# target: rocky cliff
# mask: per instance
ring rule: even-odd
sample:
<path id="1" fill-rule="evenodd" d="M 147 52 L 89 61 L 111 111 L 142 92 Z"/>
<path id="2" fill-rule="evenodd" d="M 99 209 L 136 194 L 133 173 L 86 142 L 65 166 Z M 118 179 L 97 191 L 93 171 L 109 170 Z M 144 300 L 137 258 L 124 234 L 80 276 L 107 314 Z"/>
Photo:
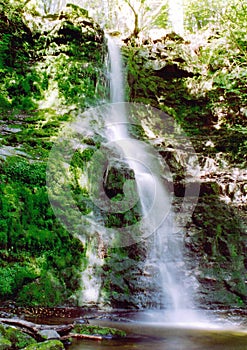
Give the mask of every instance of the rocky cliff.
<path id="1" fill-rule="evenodd" d="M 0 26 L 2 42 L 0 47 L 3 59 L 1 63 L 1 132 L 1 247 L 0 296 L 2 300 L 15 299 L 20 304 L 51 306 L 64 304 L 75 305 L 88 305 L 141 308 L 148 307 L 164 307 L 155 266 L 146 266 L 150 240 L 122 248 L 111 248 L 102 243 L 101 232 L 94 231 L 94 241 L 90 247 L 90 240 L 82 242 L 64 230 L 52 212 L 46 192 L 46 166 L 49 155 L 59 130 L 89 107 L 96 106 L 107 99 L 108 93 L 105 71 L 106 46 L 103 32 L 84 10 L 70 4 L 61 14 L 43 17 L 33 13 L 24 14 L 17 26 L 14 18 L 8 18 L 8 12 L 1 11 Z M 218 83 L 216 72 L 223 68 L 209 62 L 205 65 L 200 58 L 200 47 L 172 33 L 160 39 L 148 41 L 141 46 L 126 46 L 122 49 L 126 67 L 127 93 L 130 101 L 153 106 L 170 115 L 184 131 L 184 147 L 179 147 L 171 137 L 167 137 L 165 121 L 160 119 L 141 118 L 131 132 L 137 138 L 151 144 L 155 149 L 160 160 L 169 167 L 172 177 L 164 177 L 164 182 L 173 192 L 173 205 L 175 213 L 180 211 L 185 189 L 189 189 L 185 209 L 190 207 L 190 199 L 194 203 L 193 188 L 200 186 L 198 202 L 186 225 L 180 233 L 184 243 L 184 261 L 177 263 L 186 280 L 192 276 L 193 282 L 186 287 L 194 296 L 197 305 L 209 307 L 244 307 L 246 303 L 246 149 L 245 108 L 241 100 L 237 107 L 233 96 Z M 138 209 L 118 216 L 107 215 L 103 217 L 90 198 L 87 184 L 81 182 L 81 176 L 85 173 L 92 157 L 106 140 L 102 130 L 103 120 L 92 114 L 89 119 L 83 118 L 84 135 L 81 140 L 82 148 L 74 150 L 69 170 L 71 175 L 70 187 L 80 212 L 103 221 L 107 227 L 117 227 L 138 220 Z M 125 164 L 119 163 L 113 151 L 113 160 L 104 176 L 105 191 L 112 200 L 121 198 L 125 181 L 133 178 L 133 173 Z M 188 139 L 192 144 L 201 169 L 196 177 L 188 174 L 194 165 L 186 146 Z M 53 191 L 63 192 L 63 184 L 57 182 Z M 203 45 L 210 45 L 213 36 L 212 32 Z M 91 288 L 97 291 L 94 297 L 90 296 Z M 208 77 L 215 73 L 214 82 Z"/>
<path id="2" fill-rule="evenodd" d="M 247 176 L 246 167 L 246 132 L 244 115 L 240 116 L 239 111 L 243 111 L 245 102 L 243 98 L 234 114 L 233 100 L 224 103 L 220 106 L 223 92 L 216 82 L 210 80 L 212 67 L 203 63 L 202 55 L 194 37 L 194 41 L 185 40 L 173 33 L 151 42 L 147 41 L 143 46 L 124 47 L 123 52 L 126 58 L 126 64 L 130 101 L 136 101 L 152 105 L 170 114 L 183 128 L 186 136 L 191 141 L 200 166 L 198 177 L 186 177 L 186 163 L 190 168 L 190 162 L 184 160 L 189 156 L 185 148 L 181 149 L 174 141 L 165 139 L 163 135 L 168 125 L 142 120 L 141 123 L 150 131 L 146 135 L 152 135 L 149 140 L 156 148 L 173 175 L 174 197 L 174 206 L 175 212 L 179 212 L 186 186 L 200 185 L 199 199 L 193 214 L 187 223 L 184 235 L 184 251 L 187 268 L 184 272 L 185 280 L 187 275 L 194 275 L 194 282 L 188 287 L 198 304 L 210 307 L 219 306 L 243 306 L 246 302 L 246 183 Z M 211 31 L 200 50 L 206 50 L 212 41 L 214 35 Z M 223 120 L 220 108 L 225 108 Z M 234 128 L 237 119 L 240 127 Z M 156 301 L 154 295 L 151 303 Z M 215 69 L 220 71 L 220 66 Z"/>

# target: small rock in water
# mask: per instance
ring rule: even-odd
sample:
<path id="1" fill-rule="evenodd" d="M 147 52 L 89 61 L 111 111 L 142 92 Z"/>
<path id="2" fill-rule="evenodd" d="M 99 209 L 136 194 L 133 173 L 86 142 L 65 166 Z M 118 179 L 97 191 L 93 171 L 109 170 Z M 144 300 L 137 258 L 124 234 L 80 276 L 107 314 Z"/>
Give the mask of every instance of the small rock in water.
<path id="1" fill-rule="evenodd" d="M 0 317 L 3 318 L 9 318 L 13 317 L 13 314 L 7 312 L 1 311 L 0 312 Z"/>
<path id="2" fill-rule="evenodd" d="M 107 340 L 113 339 L 113 335 L 111 334 L 106 334 L 108 335 L 103 335 L 104 340 L 105 339 L 109 339 Z"/>
<path id="3" fill-rule="evenodd" d="M 42 337 L 49 340 L 50 339 L 59 339 L 60 337 L 60 336 L 55 330 L 49 329 L 45 329 L 47 330 L 41 330 L 39 333 Z"/>
<path id="4" fill-rule="evenodd" d="M 86 319 L 78 319 L 74 321 L 74 324 L 89 324 L 89 321 Z"/>

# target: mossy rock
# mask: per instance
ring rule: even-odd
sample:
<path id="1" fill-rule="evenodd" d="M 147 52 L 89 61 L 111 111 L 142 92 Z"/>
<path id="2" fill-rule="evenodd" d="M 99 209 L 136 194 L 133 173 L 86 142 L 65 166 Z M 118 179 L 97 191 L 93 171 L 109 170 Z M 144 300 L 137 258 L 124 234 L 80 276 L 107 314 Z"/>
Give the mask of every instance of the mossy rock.
<path id="1" fill-rule="evenodd" d="M 74 18 L 80 17 L 84 17 L 89 18 L 89 16 L 88 11 L 78 6 L 71 3 L 68 3 L 66 6 L 66 12 L 68 16 L 69 14 L 71 18 L 76 17 Z"/>
<path id="2" fill-rule="evenodd" d="M 96 326 L 92 325 L 78 325 L 80 324 L 74 326 L 73 332 L 76 333 L 90 335 L 100 335 L 104 337 L 125 337 L 127 332 L 113 328 Z"/>
<path id="3" fill-rule="evenodd" d="M 12 347 L 12 343 L 10 342 L 11 341 L 3 337 L 0 337 L 0 350 L 7 350 L 11 348 Z"/>
<path id="4" fill-rule="evenodd" d="M 25 350 L 63 350 L 64 348 L 64 346 L 62 342 L 58 340 L 49 340 L 47 341 L 35 344 L 30 345 L 25 348 Z"/>
<path id="5" fill-rule="evenodd" d="M 118 162 L 114 162 L 114 164 L 109 164 L 106 171 L 104 175 L 104 185 L 106 193 L 109 198 L 113 198 L 117 196 L 118 195 L 123 196 L 124 194 L 124 185 L 127 180 L 134 180 L 135 178 L 134 171 L 131 169 L 129 169 L 128 165 L 124 164 L 119 161 Z"/>
<path id="6" fill-rule="evenodd" d="M 30 345 L 36 344 L 36 340 L 34 339 L 29 335 L 25 333 L 20 331 L 19 329 L 1 324 L 0 327 L 0 333 L 4 339 L 8 340 L 11 344 L 12 345 L 11 348 L 17 349 L 21 349 Z"/>

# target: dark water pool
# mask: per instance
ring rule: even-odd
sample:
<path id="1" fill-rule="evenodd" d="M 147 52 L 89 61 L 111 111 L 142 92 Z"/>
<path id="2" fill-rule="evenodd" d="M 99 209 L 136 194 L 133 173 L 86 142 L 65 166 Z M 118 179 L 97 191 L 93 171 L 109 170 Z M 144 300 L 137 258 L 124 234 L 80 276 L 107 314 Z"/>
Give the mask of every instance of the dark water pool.
<path id="1" fill-rule="evenodd" d="M 163 328 L 162 331 L 157 332 L 157 330 L 152 329 L 148 330 L 154 334 L 148 336 L 142 333 L 146 331 L 140 329 L 141 335 L 137 336 L 132 335 L 131 337 L 124 340 L 118 340 L 88 341 L 77 341 L 69 348 L 72 350 L 104 350 L 108 349 L 113 350 L 167 350 L 235 350 L 247 350 L 247 333 L 238 332 L 218 331 L 211 332 L 209 331 L 198 331 L 192 330 L 182 331 L 179 329 L 175 329 L 171 330 L 167 328 Z"/>
<path id="2" fill-rule="evenodd" d="M 73 340 L 72 345 L 68 346 L 68 350 L 174 350 L 247 350 L 247 311 L 243 310 L 223 311 L 204 311 L 206 310 L 193 311 L 185 310 L 181 312 L 177 313 L 165 311 L 132 311 L 128 310 L 94 311 L 83 312 L 83 319 L 87 318 L 91 324 L 121 329 L 127 331 L 127 337 L 123 339 L 95 340 Z M 63 318 L 30 319 L 34 322 L 46 324 L 60 324 L 71 323 L 81 318 Z"/>
<path id="3" fill-rule="evenodd" d="M 192 315 L 185 313 L 176 316 L 176 320 L 172 320 L 168 314 L 163 314 L 161 318 L 160 313 L 154 312 L 135 313 L 130 314 L 123 320 L 118 321 L 101 318 L 89 321 L 90 323 L 122 329 L 126 331 L 128 335 L 126 339 L 120 340 L 89 341 L 85 340 L 75 341 L 69 349 L 74 350 L 149 350 L 243 350 L 247 350 L 247 328 L 245 325 L 246 320 L 243 316 L 219 314 L 200 315 L 200 312 Z"/>

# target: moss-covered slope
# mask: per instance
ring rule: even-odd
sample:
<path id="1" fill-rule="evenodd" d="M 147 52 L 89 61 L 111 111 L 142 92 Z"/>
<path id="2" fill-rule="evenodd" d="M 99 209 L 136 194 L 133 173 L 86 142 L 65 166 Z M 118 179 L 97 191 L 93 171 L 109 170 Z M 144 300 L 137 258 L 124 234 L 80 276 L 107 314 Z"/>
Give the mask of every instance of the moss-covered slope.
<path id="1" fill-rule="evenodd" d="M 13 299 L 22 305 L 40 305 L 47 306 L 76 303 L 77 297 L 76 293 L 80 286 L 80 270 L 85 254 L 85 249 L 79 240 L 73 237 L 57 222 L 49 203 L 46 186 L 46 162 L 55 137 L 61 125 L 88 106 L 96 103 L 104 97 L 104 83 L 103 70 L 105 45 L 102 30 L 88 16 L 87 11 L 70 4 L 58 15 L 43 17 L 33 11 L 28 13 L 23 7 L 15 2 L 0 3 L 0 49 L 1 53 L 0 68 L 0 98 L 1 120 L 0 161 L 0 190 L 1 194 L 0 209 L 0 300 Z"/>

